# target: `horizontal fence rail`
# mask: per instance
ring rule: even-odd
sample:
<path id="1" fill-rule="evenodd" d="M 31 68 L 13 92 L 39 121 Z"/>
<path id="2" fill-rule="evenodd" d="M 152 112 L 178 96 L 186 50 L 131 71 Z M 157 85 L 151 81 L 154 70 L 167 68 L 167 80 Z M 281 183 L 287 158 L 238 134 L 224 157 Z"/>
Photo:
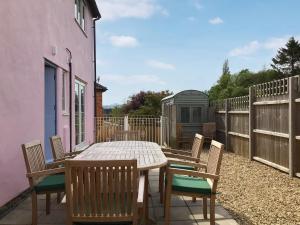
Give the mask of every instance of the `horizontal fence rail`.
<path id="1" fill-rule="evenodd" d="M 292 176 L 300 176 L 300 117 L 296 114 L 300 113 L 300 81 L 299 76 L 295 76 L 256 85 L 249 88 L 249 95 L 240 97 L 221 100 L 210 102 L 210 112 L 214 112 L 214 116 L 210 116 L 215 119 L 217 127 L 217 139 L 226 144 L 227 150 L 235 152 L 237 154 L 247 157 L 251 160 L 255 160 L 288 173 Z"/>

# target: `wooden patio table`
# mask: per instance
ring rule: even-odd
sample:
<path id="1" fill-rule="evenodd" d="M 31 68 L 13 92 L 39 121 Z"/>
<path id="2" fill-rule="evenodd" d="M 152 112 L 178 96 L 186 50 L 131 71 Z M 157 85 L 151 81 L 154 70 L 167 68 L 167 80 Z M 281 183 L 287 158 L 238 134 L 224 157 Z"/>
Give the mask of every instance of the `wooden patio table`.
<path id="1" fill-rule="evenodd" d="M 143 141 L 116 141 L 114 142 L 109 142 L 97 143 L 91 146 L 71 160 L 116 160 L 137 159 L 137 166 L 138 170 L 144 174 L 146 179 L 145 192 L 146 198 L 145 203 L 146 207 L 145 218 L 148 223 L 152 223 L 149 218 L 148 205 L 148 188 L 149 184 L 148 179 L 148 174 L 150 169 L 158 168 L 162 167 L 166 165 L 168 160 L 167 159 L 162 151 L 160 146 L 156 143 Z"/>

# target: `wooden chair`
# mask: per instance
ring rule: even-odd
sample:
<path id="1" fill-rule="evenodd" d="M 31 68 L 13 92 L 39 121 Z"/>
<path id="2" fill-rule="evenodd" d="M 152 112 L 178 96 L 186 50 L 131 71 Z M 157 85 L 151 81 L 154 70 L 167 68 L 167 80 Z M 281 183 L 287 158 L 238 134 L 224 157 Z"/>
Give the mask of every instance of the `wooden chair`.
<path id="1" fill-rule="evenodd" d="M 136 225 L 138 221 L 138 208 L 142 208 L 144 200 L 145 176 L 140 176 L 138 180 L 137 161 L 135 160 L 112 160 L 99 161 L 93 160 L 89 161 L 85 160 L 70 160 L 65 161 L 66 169 L 66 191 L 67 213 L 67 225 L 73 224 L 73 222 L 124 222 L 128 221 Z"/>
<path id="2" fill-rule="evenodd" d="M 217 184 L 219 179 L 219 175 L 224 145 L 220 143 L 213 140 L 210 147 L 208 160 L 206 165 L 201 163 L 196 163 L 181 161 L 180 162 L 171 160 L 168 162 L 166 183 L 165 206 L 165 225 L 170 225 L 170 203 L 172 194 L 203 198 L 203 210 L 204 218 L 207 219 L 207 198 L 210 198 L 210 224 L 213 225 L 215 224 L 215 204 Z M 187 165 L 205 169 L 207 172 L 193 171 L 173 168 L 169 166 L 173 163 L 179 163 L 183 165 Z"/>
<path id="3" fill-rule="evenodd" d="M 57 136 L 51 136 L 50 139 L 51 147 L 54 160 L 54 161 L 63 160 L 69 158 L 75 157 L 78 154 L 82 152 L 83 151 L 78 151 L 66 153 L 62 144 L 61 137 Z"/>
<path id="4" fill-rule="evenodd" d="M 173 159 L 184 160 L 192 162 L 200 162 L 200 156 L 203 148 L 204 138 L 203 136 L 199 134 L 195 134 L 195 137 L 193 142 L 192 149 L 191 151 L 185 150 L 179 150 L 168 148 L 162 148 L 164 152 L 166 157 Z M 164 187 L 163 189 L 164 183 L 165 167 L 161 168 L 160 167 L 159 176 L 159 186 L 160 198 L 161 204 L 163 201 L 163 193 Z M 174 163 L 169 165 L 173 168 L 191 170 L 195 170 L 194 166 L 185 165 Z"/>
<path id="5" fill-rule="evenodd" d="M 56 168 L 62 163 L 58 161 L 57 163 L 45 164 L 45 158 L 41 143 L 40 141 L 33 141 L 33 142 L 22 145 L 22 148 L 26 166 L 27 172 L 26 176 L 28 177 L 29 183 L 32 190 L 32 224 L 37 225 L 37 194 L 46 194 L 46 214 L 50 214 L 50 194 L 64 192 L 65 186 L 64 167 Z"/>

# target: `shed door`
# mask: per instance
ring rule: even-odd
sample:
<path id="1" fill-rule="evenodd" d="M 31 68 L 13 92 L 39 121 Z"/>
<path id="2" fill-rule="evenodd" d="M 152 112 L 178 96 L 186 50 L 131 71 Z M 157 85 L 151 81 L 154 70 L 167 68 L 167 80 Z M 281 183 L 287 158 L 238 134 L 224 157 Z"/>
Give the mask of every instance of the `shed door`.
<path id="1" fill-rule="evenodd" d="M 49 161 L 53 158 L 50 143 L 49 137 L 56 135 L 56 78 L 56 69 L 53 67 L 46 65 L 45 66 L 45 117 L 44 125 L 45 124 L 44 140 L 44 144 L 46 160 Z"/>

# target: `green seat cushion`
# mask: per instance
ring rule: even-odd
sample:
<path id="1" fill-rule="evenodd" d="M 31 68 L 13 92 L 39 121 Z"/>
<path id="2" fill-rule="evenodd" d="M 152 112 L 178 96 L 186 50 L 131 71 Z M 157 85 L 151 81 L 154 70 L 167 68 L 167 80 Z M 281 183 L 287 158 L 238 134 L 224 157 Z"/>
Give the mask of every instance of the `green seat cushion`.
<path id="1" fill-rule="evenodd" d="M 50 175 L 46 177 L 41 181 L 37 184 L 36 184 L 34 188 L 36 192 L 51 191 L 60 190 L 64 190 L 65 186 L 65 175 L 63 174 L 57 174 L 53 175 Z"/>
<path id="2" fill-rule="evenodd" d="M 172 189 L 175 191 L 192 193 L 196 193 L 206 195 L 210 195 L 211 193 L 211 188 L 206 179 L 191 177 L 183 175 L 175 175 L 173 176 Z"/>
<path id="3" fill-rule="evenodd" d="M 190 170 L 194 170 L 194 167 L 192 166 L 177 164 L 170 164 L 171 169 L 172 168 L 181 169 Z"/>
<path id="4" fill-rule="evenodd" d="M 126 222 L 127 221 L 123 222 L 80 222 L 72 223 L 75 225 L 129 225 L 133 224 L 130 222 Z"/>

